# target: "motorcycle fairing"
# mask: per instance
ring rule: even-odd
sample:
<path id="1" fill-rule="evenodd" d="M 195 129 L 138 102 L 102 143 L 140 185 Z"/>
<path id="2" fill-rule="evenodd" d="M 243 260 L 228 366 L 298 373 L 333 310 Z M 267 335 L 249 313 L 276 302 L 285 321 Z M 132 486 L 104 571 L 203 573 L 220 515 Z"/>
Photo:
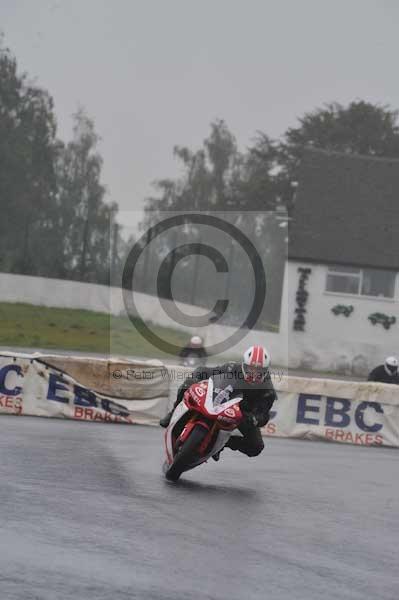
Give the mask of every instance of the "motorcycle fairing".
<path id="1" fill-rule="evenodd" d="M 223 414 L 227 409 L 232 411 L 237 420 L 240 414 L 239 405 L 241 397 L 236 397 L 215 406 L 213 400 L 213 392 L 214 386 L 212 378 L 205 382 L 201 382 L 197 384 L 193 384 L 194 392 L 196 385 L 205 392 L 206 385 L 206 394 L 205 399 L 201 401 L 201 396 L 199 396 L 199 403 L 195 409 L 198 414 L 200 422 L 200 414 L 208 415 L 212 415 L 217 418 L 220 424 L 219 419 L 223 418 Z M 174 458 L 173 437 L 173 430 L 177 424 L 188 412 L 193 411 L 193 408 L 186 399 L 178 405 L 174 411 L 169 425 L 165 432 L 165 442 L 167 458 L 167 464 L 172 464 Z M 207 453 L 203 455 L 196 461 L 188 466 L 188 470 L 206 461 L 214 454 L 223 449 L 234 429 L 228 429 L 219 429 L 218 433 L 213 446 L 209 448 Z M 232 421 L 228 414 L 224 419 Z"/>

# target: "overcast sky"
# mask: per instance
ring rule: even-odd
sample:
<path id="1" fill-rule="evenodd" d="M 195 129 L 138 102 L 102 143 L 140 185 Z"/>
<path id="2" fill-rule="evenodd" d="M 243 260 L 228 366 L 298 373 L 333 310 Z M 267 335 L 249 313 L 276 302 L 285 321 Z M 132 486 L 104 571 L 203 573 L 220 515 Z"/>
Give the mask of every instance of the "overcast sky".
<path id="1" fill-rule="evenodd" d="M 398 57 L 399 53 L 399 2 L 394 0 L 105 0 L 0 0 L 0 29 L 5 33 L 5 41 L 17 57 L 20 69 L 25 70 L 53 95 L 60 135 L 65 141 L 71 136 L 71 115 L 81 103 L 93 118 L 102 140 L 100 149 L 104 159 L 103 181 L 108 186 L 109 196 L 124 209 L 140 209 L 145 196 L 151 193 L 151 181 L 158 179 L 178 174 L 178 164 L 171 153 L 175 144 L 198 148 L 209 131 L 209 123 L 216 118 L 224 118 L 237 139 L 240 149 L 244 150 L 259 129 L 275 137 L 279 136 L 305 112 L 332 100 L 345 103 L 358 98 L 399 108 Z"/>

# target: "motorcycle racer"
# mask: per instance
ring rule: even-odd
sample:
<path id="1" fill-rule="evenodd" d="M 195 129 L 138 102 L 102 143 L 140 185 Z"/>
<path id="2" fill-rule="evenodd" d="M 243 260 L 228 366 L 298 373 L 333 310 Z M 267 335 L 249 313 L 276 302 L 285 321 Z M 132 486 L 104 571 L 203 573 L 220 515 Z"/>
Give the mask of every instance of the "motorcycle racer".
<path id="1" fill-rule="evenodd" d="M 384 364 L 378 366 L 373 369 L 370 373 L 368 377 L 368 381 L 372 381 L 399 385 L 399 368 L 398 370 L 399 363 L 398 359 L 394 356 L 390 356 L 385 359 Z"/>
<path id="2" fill-rule="evenodd" d="M 179 357 L 184 360 L 189 357 L 196 357 L 200 362 L 201 358 L 205 363 L 208 356 L 206 351 L 203 345 L 202 337 L 196 335 L 191 337 L 190 341 L 180 350 Z"/>
<path id="3" fill-rule="evenodd" d="M 184 382 L 179 388 L 173 409 L 159 422 L 162 427 L 168 427 L 173 412 L 183 398 L 185 392 L 193 383 L 213 378 L 215 387 L 219 392 L 222 402 L 239 393 L 243 395 L 240 405 L 245 418 L 238 428 L 243 437 L 235 436 L 230 437 L 226 446 L 233 450 L 237 450 L 251 457 L 259 455 L 264 448 L 260 427 L 264 426 L 270 420 L 269 412 L 277 396 L 272 383 L 269 370 L 270 362 L 270 357 L 266 349 L 261 346 L 251 346 L 244 354 L 241 362 L 230 362 L 217 367 L 198 367 Z M 214 459 L 218 460 L 219 456 L 215 454 Z"/>

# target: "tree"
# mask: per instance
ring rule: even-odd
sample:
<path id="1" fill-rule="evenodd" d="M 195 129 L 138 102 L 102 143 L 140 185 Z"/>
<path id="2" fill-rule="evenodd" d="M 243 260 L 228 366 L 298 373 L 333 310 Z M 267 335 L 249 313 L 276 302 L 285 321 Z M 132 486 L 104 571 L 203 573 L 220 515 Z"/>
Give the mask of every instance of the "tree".
<path id="1" fill-rule="evenodd" d="M 151 211 L 208 210 L 224 210 L 230 198 L 231 192 L 231 183 L 234 171 L 240 158 L 234 137 L 222 120 L 218 120 L 211 124 L 211 133 L 204 141 L 203 147 L 194 152 L 185 147 L 175 145 L 174 154 L 182 163 L 184 171 L 182 177 L 176 180 L 166 179 L 157 181 L 154 185 L 161 195 L 157 197 L 151 197 L 146 200 L 146 208 L 147 214 Z"/>
<path id="2" fill-rule="evenodd" d="M 74 118 L 73 138 L 59 153 L 57 165 L 57 179 L 58 185 L 57 200 L 58 228 L 65 241 L 57 262 L 60 270 L 59 276 L 74 278 L 102 283 L 107 283 L 109 278 L 111 221 L 118 208 L 115 204 L 106 204 L 104 200 L 106 190 L 101 181 L 102 158 L 96 150 L 99 138 L 95 131 L 94 123 L 86 114 L 83 109 L 79 109 Z"/>
<path id="3" fill-rule="evenodd" d="M 204 141 L 204 145 L 210 165 L 210 175 L 214 196 L 214 203 L 222 207 L 228 200 L 230 179 L 239 159 L 236 142 L 234 137 L 227 127 L 223 120 L 217 120 L 211 124 L 211 132 L 208 138 Z"/>
<path id="4" fill-rule="evenodd" d="M 104 201 L 105 189 L 101 182 L 102 159 L 97 150 L 98 137 L 92 121 L 81 108 L 74 116 L 74 129 L 73 140 L 65 145 L 57 139 L 53 100 L 47 92 L 29 82 L 26 73 L 19 74 L 16 59 L 0 40 L 0 204 L 2 215 L 0 222 L 0 270 L 54 277 L 69 277 L 104 283 L 108 283 L 111 253 L 113 269 L 120 270 L 118 227 L 113 227 L 114 243 L 110 254 L 111 220 L 116 217 L 117 207 Z"/>
<path id="5" fill-rule="evenodd" d="M 29 83 L 26 74 L 18 75 L 17 62 L 8 49 L 0 45 L 0 203 L 3 217 L 0 221 L 0 252 L 2 269 L 27 273 L 45 273 L 50 268 L 48 248 L 49 243 L 57 243 L 54 236 L 53 219 L 54 200 L 56 191 L 56 181 L 54 165 L 58 150 L 58 143 L 56 137 L 56 122 L 53 110 L 53 101 L 47 92 Z"/>
<path id="6" fill-rule="evenodd" d="M 232 206 L 237 210 L 258 211 L 262 212 L 275 209 L 276 203 L 276 182 L 274 173 L 277 166 L 278 152 L 275 143 L 264 133 L 258 132 L 253 144 L 242 158 L 240 165 L 240 169 L 236 171 L 234 181 L 232 186 L 234 191 Z"/>
<path id="7" fill-rule="evenodd" d="M 276 188 L 285 203 L 290 207 L 293 193 L 291 182 L 296 180 L 302 151 L 304 147 L 309 146 L 326 150 L 380 157 L 399 157 L 399 137 L 398 112 L 385 107 L 361 101 L 353 101 L 346 107 L 336 103 L 331 103 L 322 108 L 305 114 L 300 120 L 300 126 L 295 128 L 289 128 L 278 148 L 278 160 L 282 170 L 276 175 Z"/>
<path id="8" fill-rule="evenodd" d="M 259 218 L 264 212 L 275 207 L 276 196 L 274 186 L 273 171 L 276 165 L 277 151 L 274 143 L 265 134 L 258 134 L 253 147 L 244 154 L 238 151 L 235 138 L 221 119 L 211 123 L 211 131 L 200 149 L 193 151 L 185 147 L 175 146 L 174 154 L 183 163 L 183 176 L 175 180 L 169 179 L 159 180 L 155 185 L 160 195 L 148 199 L 146 203 L 146 214 L 142 229 L 146 229 L 159 219 L 161 212 L 197 211 L 206 212 L 222 212 L 228 220 L 242 231 L 261 248 L 266 263 L 275 258 L 270 246 L 272 237 L 283 233 L 270 220 Z M 162 261 L 169 253 L 169 266 L 163 273 L 164 277 L 158 276 L 159 294 L 167 297 L 169 293 L 169 275 L 173 272 L 173 281 L 177 299 L 211 308 L 213 292 L 218 291 L 223 298 L 228 288 L 230 299 L 230 319 L 235 318 L 238 324 L 247 316 L 249 288 L 248 280 L 251 276 L 251 268 L 248 264 L 248 259 L 230 237 L 210 228 L 205 231 L 191 225 L 177 231 L 172 229 L 169 233 L 151 244 L 151 256 L 147 258 L 147 264 L 151 264 L 151 269 L 142 269 L 143 277 L 137 288 L 155 295 L 154 283 L 149 281 L 148 272 L 157 272 Z M 182 258 L 182 252 L 178 247 L 195 242 L 200 243 L 204 242 L 219 250 L 223 257 L 232 259 L 229 268 L 235 272 L 225 277 L 225 284 L 208 259 L 193 256 Z M 277 322 L 279 304 L 270 293 L 264 321 Z M 282 253 L 276 260 L 281 271 L 284 257 Z M 254 210 L 258 219 L 244 213 Z"/>

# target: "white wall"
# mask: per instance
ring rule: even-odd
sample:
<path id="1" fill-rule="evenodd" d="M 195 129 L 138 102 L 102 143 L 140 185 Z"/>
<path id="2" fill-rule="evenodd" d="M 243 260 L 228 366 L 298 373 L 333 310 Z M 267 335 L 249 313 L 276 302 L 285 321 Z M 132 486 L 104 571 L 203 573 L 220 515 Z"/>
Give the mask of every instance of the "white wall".
<path id="1" fill-rule="evenodd" d="M 121 288 L 64 280 L 0 273 L 0 302 L 19 302 L 50 307 L 84 309 L 118 315 L 126 315 Z M 212 324 L 200 329 L 195 328 L 191 330 L 177 323 L 165 313 L 157 297 L 135 292 L 134 297 L 139 314 L 144 321 L 150 321 L 155 324 L 176 329 L 187 331 L 189 335 L 198 334 L 203 337 L 207 346 L 212 345 L 225 339 L 235 332 L 236 328 Z M 280 366 L 287 366 L 288 356 L 286 338 L 286 325 L 285 321 L 287 296 L 286 291 L 283 300 L 283 304 L 281 324 L 281 333 L 258 331 L 248 331 L 243 339 L 220 355 L 221 359 L 240 354 L 250 345 L 255 344 L 265 344 L 271 352 L 274 364 Z M 179 308 L 188 315 L 199 315 L 207 313 L 207 309 L 181 303 L 176 303 Z"/>
<path id="2" fill-rule="evenodd" d="M 290 261 L 287 268 L 288 278 L 288 334 L 290 363 L 292 367 L 302 366 L 308 369 L 313 363 L 315 369 L 330 370 L 338 370 L 360 374 L 380 362 L 389 354 L 399 354 L 399 300 L 375 299 L 360 296 L 335 294 L 325 292 L 327 266 Z M 293 323 L 295 318 L 296 296 L 299 278 L 298 267 L 308 267 L 312 269 L 305 287 L 309 294 L 305 315 L 306 323 L 304 332 L 293 331 Z M 374 312 L 381 312 L 390 316 L 396 316 L 397 322 L 387 330 L 379 324 L 373 326 L 367 317 Z M 334 315 L 330 310 L 338 304 L 353 305 L 354 310 L 349 317 Z"/>
<path id="3" fill-rule="evenodd" d="M 66 280 L 0 273 L 0 302 L 19 302 L 50 307 L 84 309 L 116 315 L 126 315 L 121 288 Z M 135 301 L 140 315 L 145 320 L 176 329 L 186 329 L 174 321 L 165 313 L 157 299 L 147 295 L 135 292 Z M 180 309 L 189 314 L 198 314 L 208 312 L 201 308 L 189 306 L 182 303 L 177 303 Z"/>

